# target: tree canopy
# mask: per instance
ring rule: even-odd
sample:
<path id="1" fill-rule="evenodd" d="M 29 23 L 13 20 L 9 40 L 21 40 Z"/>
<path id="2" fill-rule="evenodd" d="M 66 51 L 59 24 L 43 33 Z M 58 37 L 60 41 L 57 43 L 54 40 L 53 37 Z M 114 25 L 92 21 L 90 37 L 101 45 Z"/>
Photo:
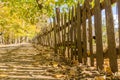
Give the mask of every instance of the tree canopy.
<path id="1" fill-rule="evenodd" d="M 42 27 L 46 26 L 47 22 L 47 20 L 51 17 L 55 15 L 55 9 L 56 7 L 60 7 L 62 11 L 68 10 L 68 8 L 72 6 L 78 2 L 79 1 L 80 3 L 84 3 L 84 0 L 0 0 L 0 32 L 4 33 L 4 35 L 15 34 L 14 37 L 23 36 L 28 36 L 32 37 L 37 33 L 40 31 L 40 27 L 42 26 Z M 39 27 L 37 25 L 37 27 L 35 26 L 39 23 Z"/>

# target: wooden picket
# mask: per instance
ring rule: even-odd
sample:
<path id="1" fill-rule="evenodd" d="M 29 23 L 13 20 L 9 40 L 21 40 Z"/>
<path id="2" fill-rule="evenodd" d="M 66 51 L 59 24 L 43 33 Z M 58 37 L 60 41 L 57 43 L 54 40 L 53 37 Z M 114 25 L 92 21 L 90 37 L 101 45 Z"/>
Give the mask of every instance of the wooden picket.
<path id="1" fill-rule="evenodd" d="M 94 17 L 95 21 L 94 19 L 95 23 L 95 27 L 96 41 L 96 53 L 97 67 L 100 69 L 104 68 L 103 67 L 103 51 L 102 38 L 102 24 L 101 15 L 100 4 L 100 0 L 95 0 L 95 19 Z"/>
<path id="2" fill-rule="evenodd" d="M 77 13 L 78 11 L 77 16 L 77 42 L 78 54 L 78 60 L 81 64 L 82 62 L 82 46 L 81 41 L 82 43 L 81 38 L 81 15 L 80 17 L 81 13 L 81 7 L 80 7 L 78 2 L 77 9 Z"/>
<path id="3" fill-rule="evenodd" d="M 90 62 L 91 66 L 94 66 L 94 60 L 93 51 L 93 47 L 92 34 L 93 31 L 92 26 L 92 21 L 91 16 L 90 7 L 89 0 L 87 0 L 86 5 L 88 6 L 86 7 L 88 11 L 87 15 L 88 17 L 88 33 L 89 33 L 88 37 L 89 47 L 90 53 L 87 55 L 90 55 L 90 60 L 91 58 Z"/>
<path id="4" fill-rule="evenodd" d="M 118 22 L 119 34 L 119 46 L 120 44 L 120 0 L 117 0 L 117 4 L 118 8 L 117 6 L 118 10 L 117 8 L 118 12 Z M 120 45 L 119 47 L 119 55 L 120 53 Z"/>
<path id="5" fill-rule="evenodd" d="M 70 38 L 70 32 L 69 34 L 70 28 L 70 11 L 69 9 L 68 18 L 68 27 L 67 25 L 68 29 L 67 38 L 67 42 L 68 54 L 68 58 L 70 58 L 70 44 L 69 46 Z"/>
<path id="6" fill-rule="evenodd" d="M 105 0 L 105 5 L 106 5 L 105 9 L 106 13 L 105 11 L 106 15 L 106 25 L 107 31 L 108 45 L 108 49 L 110 50 L 108 50 L 110 62 L 110 66 L 113 72 L 114 70 L 116 72 L 118 68 L 117 67 L 117 56 L 115 46 L 116 48 L 115 39 L 114 28 L 113 17 L 111 5 L 111 1 L 109 0 Z"/>

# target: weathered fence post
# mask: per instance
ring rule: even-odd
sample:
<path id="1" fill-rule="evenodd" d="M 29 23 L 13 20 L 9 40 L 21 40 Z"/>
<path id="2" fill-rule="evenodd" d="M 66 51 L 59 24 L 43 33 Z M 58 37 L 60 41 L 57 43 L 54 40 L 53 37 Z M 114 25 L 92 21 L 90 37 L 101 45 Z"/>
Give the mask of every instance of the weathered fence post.
<path id="1" fill-rule="evenodd" d="M 117 4 L 118 8 L 117 6 L 118 10 L 117 8 L 118 12 L 118 22 L 119 34 L 119 56 L 120 54 L 120 0 L 117 0 Z"/>
<path id="2" fill-rule="evenodd" d="M 61 39 L 60 32 L 60 9 L 58 8 L 56 8 L 56 14 L 57 26 L 56 25 L 57 29 L 56 28 L 57 40 L 56 38 L 57 41 L 57 49 L 60 48 Z M 60 54 L 60 49 L 58 50 L 59 52 Z"/>
<path id="3" fill-rule="evenodd" d="M 76 52 L 77 48 L 77 6 L 75 4 L 75 8 L 74 15 L 75 13 L 74 18 L 74 29 L 73 27 L 74 31 L 73 35 L 74 33 L 74 44 L 75 48 L 74 46 L 74 52 L 75 60 L 77 60 L 77 50 Z"/>
<path id="4" fill-rule="evenodd" d="M 68 31 L 67 40 L 68 52 L 68 58 L 70 58 L 70 10 L 69 8 L 68 19 Z"/>
<path id="5" fill-rule="evenodd" d="M 79 3 L 78 2 L 77 9 L 77 41 L 78 55 L 78 60 L 81 64 L 82 62 L 82 46 L 81 41 L 82 43 L 81 38 L 81 8 Z"/>
<path id="6" fill-rule="evenodd" d="M 85 3 L 87 2 L 84 2 L 84 5 L 82 7 L 82 24 L 83 36 L 82 34 L 83 40 L 83 53 L 84 63 L 86 66 L 87 60 L 87 41 L 86 28 L 86 8 Z"/>
<path id="7" fill-rule="evenodd" d="M 91 15 L 92 17 L 90 10 L 91 7 L 89 3 L 91 1 L 87 0 L 87 6 L 86 4 L 88 12 L 87 14 L 88 18 L 88 34 L 89 32 L 88 38 L 89 42 L 88 40 L 89 44 L 90 54 L 89 53 L 90 57 L 90 65 L 93 66 L 94 66 L 94 62 L 93 51 L 93 43 L 92 39 L 93 41 L 92 34 L 92 22 Z"/>
<path id="8" fill-rule="evenodd" d="M 106 22 L 107 33 L 108 43 L 108 52 L 110 61 L 110 65 L 111 69 L 113 72 L 117 72 L 118 70 L 117 59 L 116 48 L 115 39 L 114 28 L 114 24 L 112 11 L 111 4 L 111 0 L 105 0 L 105 8 Z"/>
<path id="9" fill-rule="evenodd" d="M 103 60 L 104 62 L 103 55 L 103 50 L 102 37 L 102 26 L 101 13 L 100 4 L 100 0 L 95 0 L 95 8 L 94 12 L 95 10 L 95 15 L 94 20 L 95 18 L 94 22 L 95 20 L 95 28 L 96 42 L 96 58 L 97 64 L 97 68 L 101 70 L 103 69 Z"/>
<path id="10" fill-rule="evenodd" d="M 53 28 L 54 32 L 54 53 L 57 54 L 57 48 L 56 35 L 56 18 L 54 16 L 53 20 L 54 26 Z"/>
<path id="11" fill-rule="evenodd" d="M 72 61 L 74 57 L 73 52 L 73 46 L 74 48 L 73 43 L 73 26 L 74 28 L 73 23 L 74 11 L 74 7 L 72 7 L 71 18 L 71 23 L 70 34 L 71 44 L 70 42 L 71 46 L 70 44 L 71 48 L 71 59 Z"/>
<path id="12" fill-rule="evenodd" d="M 64 24 L 63 26 L 64 20 L 64 16 L 62 12 L 61 17 L 61 36 L 62 40 L 61 41 L 61 46 L 60 44 L 62 52 L 62 56 L 65 57 L 64 52 L 64 42 L 63 44 L 64 40 L 64 37 L 63 39 L 64 33 Z"/>
<path id="13" fill-rule="evenodd" d="M 66 51 L 66 42 L 65 44 L 66 38 L 66 13 L 64 13 L 64 24 L 63 29 L 64 33 L 63 36 L 64 40 L 63 38 L 63 43 L 64 49 L 63 50 L 66 57 L 65 49 Z"/>

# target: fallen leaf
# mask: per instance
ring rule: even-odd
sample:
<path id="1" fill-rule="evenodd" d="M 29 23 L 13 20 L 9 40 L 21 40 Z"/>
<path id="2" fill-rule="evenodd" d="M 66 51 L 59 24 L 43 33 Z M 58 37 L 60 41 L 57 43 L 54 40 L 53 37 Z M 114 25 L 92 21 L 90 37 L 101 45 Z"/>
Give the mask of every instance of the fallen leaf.
<path id="1" fill-rule="evenodd" d="M 56 78 L 61 78 L 65 76 L 61 74 L 56 74 L 52 76 Z"/>
<path id="2" fill-rule="evenodd" d="M 32 65 L 37 66 L 39 65 L 39 62 L 35 61 L 37 62 L 32 63 Z"/>
<path id="3" fill-rule="evenodd" d="M 112 75 L 112 72 L 110 67 L 108 66 L 104 66 L 104 72 L 105 72 L 110 75 Z"/>
<path id="4" fill-rule="evenodd" d="M 96 78 L 95 76 L 95 80 L 105 80 L 104 77 L 97 76 Z"/>
<path id="5" fill-rule="evenodd" d="M 58 63 L 56 62 L 52 62 L 53 67 L 58 67 Z"/>
<path id="6" fill-rule="evenodd" d="M 9 75 L 4 74 L 0 74 L 0 78 L 3 77 L 7 77 Z"/>

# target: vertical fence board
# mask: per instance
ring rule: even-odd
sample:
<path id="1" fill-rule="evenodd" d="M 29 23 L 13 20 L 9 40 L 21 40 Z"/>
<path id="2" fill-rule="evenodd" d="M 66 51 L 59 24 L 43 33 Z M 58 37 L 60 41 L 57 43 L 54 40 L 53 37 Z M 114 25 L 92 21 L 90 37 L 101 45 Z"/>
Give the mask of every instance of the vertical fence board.
<path id="1" fill-rule="evenodd" d="M 119 56 L 120 54 L 120 0 L 117 0 L 117 6 L 118 10 L 117 8 L 118 12 L 118 22 L 119 34 Z"/>
<path id="2" fill-rule="evenodd" d="M 77 12 L 77 6 L 75 6 L 75 8 L 74 15 L 75 13 L 74 18 L 74 44 L 75 48 L 74 46 L 74 52 L 75 60 L 77 60 L 77 50 L 76 52 L 77 48 L 77 31 L 76 33 L 77 29 L 77 14 L 76 16 Z"/>
<path id="3" fill-rule="evenodd" d="M 105 7 L 106 21 L 107 34 L 108 42 L 108 51 L 110 62 L 110 66 L 112 71 L 114 72 L 118 71 L 117 62 L 117 58 L 116 51 L 115 46 L 116 48 L 115 39 L 114 28 L 114 24 L 112 11 L 111 4 L 111 0 L 105 0 L 105 4 L 106 8 Z"/>
<path id="4" fill-rule="evenodd" d="M 68 52 L 68 58 L 70 58 L 70 44 L 69 46 L 70 38 L 70 11 L 69 9 L 68 18 L 68 31 L 67 40 Z"/>
<path id="5" fill-rule="evenodd" d="M 56 53 L 60 53 L 61 52 L 60 49 L 61 38 L 60 25 L 60 8 L 56 8 L 56 13 L 57 25 L 57 31 L 56 31 L 58 35 L 57 36 L 57 44 L 58 52 Z"/>
<path id="6" fill-rule="evenodd" d="M 89 23 L 88 21 L 89 29 L 89 42 L 90 54 L 90 58 L 91 62 L 90 60 L 91 64 L 90 62 L 91 66 L 94 66 L 94 60 L 93 51 L 93 47 L 92 34 L 92 24 L 91 17 L 89 17 Z"/>
<path id="7" fill-rule="evenodd" d="M 102 38 L 102 26 L 101 15 L 100 4 L 100 0 L 95 0 L 95 19 L 94 17 L 95 21 L 94 19 L 95 23 L 95 28 L 96 42 L 96 58 L 97 64 L 97 68 L 101 70 L 103 69 L 103 51 Z"/>
<path id="8" fill-rule="evenodd" d="M 63 41 L 64 51 L 63 49 L 65 55 L 66 46 L 66 42 L 65 44 L 66 38 L 66 12 L 64 15 L 64 24 L 63 29 L 64 27 L 63 32 L 64 30 L 63 39 L 64 37 Z"/>
<path id="9" fill-rule="evenodd" d="M 50 40 L 49 38 L 50 42 L 50 47 L 53 47 L 51 46 L 52 40 L 52 32 L 50 32 Z"/>
<path id="10" fill-rule="evenodd" d="M 86 29 L 86 10 L 85 5 L 82 9 L 82 23 L 83 35 L 83 52 L 84 62 L 85 66 L 87 62 L 87 42 Z"/>
<path id="11" fill-rule="evenodd" d="M 78 55 L 78 60 L 81 64 L 82 62 L 82 50 L 81 37 L 81 8 L 79 3 L 78 2 L 77 9 L 77 41 Z"/>
<path id="12" fill-rule="evenodd" d="M 61 15 L 61 39 L 62 37 L 61 44 L 61 51 L 64 58 L 65 54 L 64 56 L 64 49 L 63 51 L 64 46 L 64 42 L 63 44 L 64 39 L 63 36 L 64 38 L 64 34 L 63 27 L 64 29 L 63 20 L 64 22 L 63 17 L 63 12 Z"/>
<path id="13" fill-rule="evenodd" d="M 47 42 L 48 42 L 47 46 L 50 46 L 50 33 L 48 33 L 47 36 Z"/>
<path id="14" fill-rule="evenodd" d="M 59 47 L 58 43 L 59 45 L 61 41 L 60 33 L 60 29 L 59 31 L 60 27 L 60 9 L 58 8 L 56 8 L 56 13 L 57 25 L 57 31 L 56 31 L 58 35 L 57 36 L 57 44 Z"/>
<path id="15" fill-rule="evenodd" d="M 92 22 L 91 15 L 89 1 L 87 5 L 88 7 L 88 14 L 87 12 L 88 18 L 88 28 L 89 32 L 87 33 L 89 33 L 88 38 L 89 36 L 89 42 L 88 40 L 89 44 L 90 54 L 90 62 L 91 66 L 94 66 L 94 62 L 93 51 L 93 43 L 92 39 L 93 41 L 92 36 Z"/>
<path id="16" fill-rule="evenodd" d="M 54 16 L 53 20 L 54 28 L 54 53 L 57 54 L 57 47 L 56 36 L 57 36 L 56 33 L 56 18 Z"/>
<path id="17" fill-rule="evenodd" d="M 72 61 L 74 57 L 73 52 L 73 19 L 74 15 L 73 17 L 74 13 L 74 7 L 72 7 L 71 18 L 71 26 L 70 31 L 70 35 L 71 39 L 70 37 L 71 41 L 71 46 L 70 44 L 71 48 L 71 59 Z"/>

